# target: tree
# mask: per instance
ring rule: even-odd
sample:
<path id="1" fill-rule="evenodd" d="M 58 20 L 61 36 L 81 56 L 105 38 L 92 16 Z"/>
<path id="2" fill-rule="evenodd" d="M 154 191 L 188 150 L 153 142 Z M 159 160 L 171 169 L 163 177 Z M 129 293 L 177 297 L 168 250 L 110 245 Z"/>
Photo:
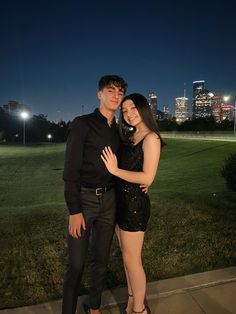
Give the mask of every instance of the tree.
<path id="1" fill-rule="evenodd" d="M 177 131 L 178 129 L 178 125 L 175 119 L 170 119 L 172 120 L 166 119 L 162 120 L 157 120 L 160 131 Z"/>
<path id="2" fill-rule="evenodd" d="M 224 161 L 224 164 L 222 168 L 221 169 L 221 175 L 225 178 L 228 188 L 233 191 L 236 191 L 236 153 L 232 154 Z"/>

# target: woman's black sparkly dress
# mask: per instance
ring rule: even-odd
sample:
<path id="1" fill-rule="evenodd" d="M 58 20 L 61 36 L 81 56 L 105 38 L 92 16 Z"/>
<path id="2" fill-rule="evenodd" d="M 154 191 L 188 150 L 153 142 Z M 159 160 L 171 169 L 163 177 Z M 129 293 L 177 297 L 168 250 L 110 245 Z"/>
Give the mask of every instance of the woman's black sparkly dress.
<path id="1" fill-rule="evenodd" d="M 140 190 L 139 184 L 130 183 L 118 178 L 117 181 L 117 221 L 118 225 L 122 230 L 129 231 L 146 231 L 147 225 L 150 215 L 150 203 L 149 196 Z M 134 145 L 130 142 L 126 143 L 122 143 L 118 154 L 118 158 L 119 168 L 126 170 L 133 171 L 143 171 L 143 152 L 142 148 L 143 140 L 141 140 L 138 144 Z"/>

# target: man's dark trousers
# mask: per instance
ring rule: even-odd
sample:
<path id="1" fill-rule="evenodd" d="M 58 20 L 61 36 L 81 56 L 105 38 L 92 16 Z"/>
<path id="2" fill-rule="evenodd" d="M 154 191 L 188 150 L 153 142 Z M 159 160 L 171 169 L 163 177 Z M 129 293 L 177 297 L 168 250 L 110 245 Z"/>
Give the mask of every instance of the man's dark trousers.
<path id="1" fill-rule="evenodd" d="M 81 188 L 82 210 L 85 219 L 86 229 L 79 238 L 73 238 L 72 236 L 68 235 L 68 259 L 67 270 L 65 276 L 63 294 L 62 314 L 73 314 L 76 312 L 77 300 L 86 258 L 89 246 L 91 251 L 90 268 L 90 286 L 89 291 L 90 307 L 93 309 L 99 309 L 101 302 L 101 296 L 104 284 L 104 279 L 109 258 L 111 244 L 114 232 L 116 207 L 115 192 L 114 188 L 102 194 L 98 195 L 100 190 L 96 191 L 95 189 L 85 188 Z"/>

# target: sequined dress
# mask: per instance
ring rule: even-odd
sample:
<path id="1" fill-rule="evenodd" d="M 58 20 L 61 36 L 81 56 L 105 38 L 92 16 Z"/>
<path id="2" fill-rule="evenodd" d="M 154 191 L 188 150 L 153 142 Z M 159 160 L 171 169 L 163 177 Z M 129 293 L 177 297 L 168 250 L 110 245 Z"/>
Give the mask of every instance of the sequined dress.
<path id="1" fill-rule="evenodd" d="M 146 231 L 147 225 L 150 215 L 150 203 L 149 196 L 140 189 L 139 184 L 130 183 L 121 179 L 117 179 L 117 206 L 118 204 L 117 213 L 117 222 L 119 226 L 122 230 L 131 231 Z M 141 140 L 138 144 L 134 145 L 131 143 L 122 143 L 118 154 L 119 168 L 131 171 L 142 171 L 143 167 L 143 152 L 142 148 L 143 140 Z"/>

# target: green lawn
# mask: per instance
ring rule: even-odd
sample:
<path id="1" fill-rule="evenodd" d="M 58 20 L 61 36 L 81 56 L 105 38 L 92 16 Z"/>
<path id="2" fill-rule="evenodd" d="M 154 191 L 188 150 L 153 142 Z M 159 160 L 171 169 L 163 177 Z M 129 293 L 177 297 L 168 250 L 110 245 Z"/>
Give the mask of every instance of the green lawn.
<path id="1" fill-rule="evenodd" d="M 152 205 L 152 214 L 146 236 L 143 254 L 143 259 L 148 281 L 160 279 L 236 265 L 236 197 L 235 193 L 227 191 L 224 180 L 220 175 L 220 167 L 224 159 L 232 152 L 236 152 L 236 144 L 231 142 L 198 141 L 194 140 L 166 139 L 167 145 L 163 150 L 156 180 L 150 190 Z M 29 147 L 0 146 L 0 245 L 1 249 L 0 270 L 0 308 L 18 306 L 43 302 L 61 297 L 66 258 L 66 220 L 67 214 L 63 197 L 63 189 L 62 174 L 65 145 L 61 144 Z M 107 286 L 111 287 L 117 285 L 125 284 L 124 273 L 121 266 L 121 258 L 116 238 L 114 239 L 107 279 Z M 84 275 L 84 290 L 87 286 L 87 275 Z"/>

